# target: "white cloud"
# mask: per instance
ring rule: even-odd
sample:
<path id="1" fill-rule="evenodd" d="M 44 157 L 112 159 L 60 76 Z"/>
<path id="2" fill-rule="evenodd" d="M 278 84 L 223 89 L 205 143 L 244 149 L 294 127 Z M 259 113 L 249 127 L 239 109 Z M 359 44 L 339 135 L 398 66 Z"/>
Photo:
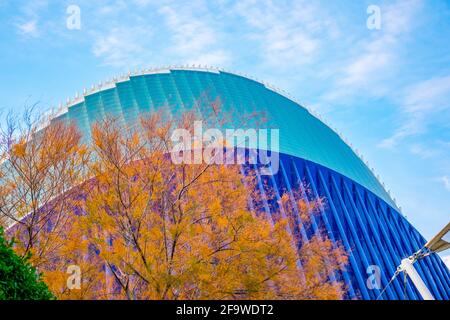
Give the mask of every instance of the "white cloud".
<path id="1" fill-rule="evenodd" d="M 152 34 L 152 30 L 148 27 L 144 27 L 123 28 L 113 28 L 104 34 L 97 35 L 94 43 L 92 49 L 93 52 L 96 57 L 102 58 L 104 65 L 107 65 L 115 67 L 134 67 L 148 63 L 147 59 L 151 56 L 150 50 L 143 45 L 147 42 L 144 39 L 148 41 Z"/>
<path id="2" fill-rule="evenodd" d="M 327 101 L 333 101 L 340 98 L 361 94 L 363 91 L 365 96 L 369 95 L 378 97 L 387 95 L 392 91 L 392 87 L 387 86 L 388 80 L 393 78 L 399 69 L 401 59 L 399 51 L 401 47 L 400 44 L 406 34 L 410 32 L 414 26 L 414 17 L 418 12 L 422 2 L 421 0 L 400 0 L 395 3 L 381 7 L 381 17 L 382 21 L 381 30 L 373 30 L 370 37 L 354 44 L 354 53 L 349 55 L 348 60 L 344 62 L 342 67 L 338 66 L 336 72 L 338 76 L 335 85 L 331 91 L 326 93 L 323 98 Z"/>
<path id="3" fill-rule="evenodd" d="M 250 40 L 256 40 L 261 50 L 264 62 L 270 66 L 275 66 L 280 67 L 284 66 L 293 67 L 313 62 L 324 41 L 338 31 L 335 23 L 323 14 L 323 10 L 320 10 L 310 3 L 303 1 L 296 1 L 289 3 L 274 2 L 267 0 L 263 1 L 249 0 L 244 0 L 238 2 L 234 9 L 234 13 L 242 17 L 251 28 L 248 32 L 248 36 Z"/>
<path id="4" fill-rule="evenodd" d="M 195 1 L 188 4 L 181 4 L 169 3 L 158 8 L 158 12 L 164 20 L 168 28 L 171 39 L 171 44 L 168 50 L 173 57 L 184 62 L 192 63 L 216 65 L 223 66 L 230 60 L 230 54 L 221 41 L 222 33 L 218 31 L 215 25 L 217 20 L 211 15 L 204 1 Z"/>
<path id="5" fill-rule="evenodd" d="M 105 15 L 118 14 L 122 13 L 128 7 L 126 2 L 121 0 L 117 0 L 112 3 L 108 3 L 100 7 L 99 8 L 97 12 L 101 15 Z"/>
<path id="6" fill-rule="evenodd" d="M 17 24 L 16 26 L 18 30 L 19 34 L 27 36 L 36 37 L 40 36 L 39 35 L 39 33 L 36 20 L 32 20 L 21 24 Z"/>
<path id="7" fill-rule="evenodd" d="M 437 112 L 450 108 L 450 76 L 446 76 L 444 77 L 437 77 L 421 82 L 410 87 L 406 95 L 404 108 L 406 112 L 410 113 Z"/>
<path id="8" fill-rule="evenodd" d="M 19 34 L 28 37 L 38 37 L 41 35 L 44 23 L 39 23 L 41 11 L 48 6 L 48 0 L 37 0 L 33 1 L 29 1 L 19 8 L 20 16 L 15 18 L 16 22 L 15 25 Z"/>
<path id="9" fill-rule="evenodd" d="M 423 133 L 425 131 L 423 115 L 410 115 L 408 121 L 400 125 L 391 136 L 382 140 L 378 145 L 378 147 L 388 149 L 392 149 L 396 147 L 400 141 L 406 138 Z"/>
<path id="10" fill-rule="evenodd" d="M 448 176 L 444 176 L 439 178 L 440 181 L 447 190 L 450 191 L 450 178 Z"/>
<path id="11" fill-rule="evenodd" d="M 389 148 L 395 147 L 400 141 L 408 137 L 426 132 L 427 128 L 433 121 L 438 120 L 450 110 L 450 76 L 437 77 L 426 80 L 410 86 L 405 91 L 401 106 L 401 110 L 406 120 L 390 137 L 383 140 L 379 145 L 380 147 Z"/>
<path id="12" fill-rule="evenodd" d="M 149 5 L 153 2 L 155 1 L 153 0 L 134 0 L 135 3 L 140 7 L 145 7 Z"/>
<path id="13" fill-rule="evenodd" d="M 362 55 L 358 57 L 344 68 L 344 76 L 340 79 L 338 81 L 339 86 L 351 86 L 372 85 L 374 77 L 379 78 L 378 73 L 391 64 L 393 58 L 392 53 L 386 50 L 388 46 L 385 38 L 382 38 L 368 44 L 367 44 Z"/>
<path id="14" fill-rule="evenodd" d="M 165 17 L 167 24 L 172 31 L 173 41 L 176 45 L 176 50 L 182 54 L 190 54 L 194 52 L 202 51 L 206 47 L 216 42 L 216 35 L 213 29 L 201 20 L 195 18 L 189 13 L 185 11 L 181 12 L 169 6 L 160 7 L 159 13 Z"/>
<path id="15" fill-rule="evenodd" d="M 142 0 L 135 0 L 132 6 L 121 1 L 117 1 L 118 5 L 106 3 L 97 10 L 99 14 L 96 31 L 89 35 L 95 39 L 91 49 L 95 56 L 102 60 L 101 64 L 121 68 L 130 68 L 154 66 L 160 64 L 203 64 L 225 66 L 231 59 L 226 46 L 220 41 L 222 33 L 218 31 L 215 18 L 208 9 L 205 0 L 193 0 L 188 4 L 175 1 L 163 0 L 158 2 Z M 108 20 L 106 16 L 109 16 L 120 13 L 121 24 L 117 23 L 117 19 Z M 138 7 L 138 11 L 130 9 Z"/>
<path id="16" fill-rule="evenodd" d="M 266 44 L 264 48 L 265 52 L 265 58 L 269 64 L 274 65 L 280 64 L 280 61 L 293 65 L 303 63 L 311 62 L 318 47 L 320 42 L 306 33 L 299 32 L 286 26 L 276 26 L 267 31 L 265 38 Z"/>

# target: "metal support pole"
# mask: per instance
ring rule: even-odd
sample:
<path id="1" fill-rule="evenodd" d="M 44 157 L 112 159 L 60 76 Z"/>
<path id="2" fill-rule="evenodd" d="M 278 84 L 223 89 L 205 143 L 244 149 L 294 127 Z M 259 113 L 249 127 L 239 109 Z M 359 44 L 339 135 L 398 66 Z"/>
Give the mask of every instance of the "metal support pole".
<path id="1" fill-rule="evenodd" d="M 401 261 L 400 270 L 404 272 L 408 275 L 415 286 L 425 301 L 426 300 L 435 300 L 435 299 L 432 294 L 427 287 L 413 265 L 416 260 L 414 257 L 408 257 L 410 258 L 406 258 Z"/>

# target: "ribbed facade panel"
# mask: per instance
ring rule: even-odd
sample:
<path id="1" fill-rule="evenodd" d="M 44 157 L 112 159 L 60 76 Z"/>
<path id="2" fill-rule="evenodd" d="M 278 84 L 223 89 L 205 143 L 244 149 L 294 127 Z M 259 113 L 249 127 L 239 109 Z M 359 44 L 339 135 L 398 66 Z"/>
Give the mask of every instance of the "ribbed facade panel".
<path id="1" fill-rule="evenodd" d="M 382 290 L 369 288 L 367 284 L 369 276 L 367 267 L 375 265 L 381 269 L 381 288 L 386 286 L 402 259 L 409 256 L 421 248 L 426 241 L 397 210 L 394 202 L 366 165 L 338 135 L 300 105 L 260 83 L 231 73 L 182 70 L 167 70 L 159 73 L 137 75 L 116 83 L 106 89 L 86 95 L 81 101 L 70 106 L 67 111 L 55 119 L 75 120 L 88 142 L 90 138 L 90 126 L 107 115 L 117 116 L 128 127 L 136 127 L 140 116 L 164 107 L 175 113 L 190 109 L 201 100 L 213 101 L 219 98 L 225 110 L 241 114 L 257 111 L 265 112 L 268 118 L 267 128 L 279 128 L 281 160 L 279 173 L 272 176 L 258 177 L 261 189 L 265 179 L 279 197 L 284 191 L 293 194 L 293 190 L 307 187 L 312 196 L 324 198 L 325 204 L 319 215 L 311 216 L 311 227 L 306 230 L 299 220 L 296 232 L 299 243 L 306 241 L 316 232 L 324 232 L 336 244 L 342 244 L 349 255 L 349 263 L 336 273 L 335 278 L 345 281 L 348 290 L 347 299 L 377 299 Z M 433 294 L 438 299 L 450 299 L 450 272 L 437 255 L 433 254 L 420 261 L 416 265 L 419 273 Z M 419 299 L 419 294 L 411 283 L 398 277 L 386 290 L 381 299 Z M 267 214 L 271 214 L 267 206 Z"/>
<path id="2" fill-rule="evenodd" d="M 348 178 L 334 171 L 310 161 L 287 155 L 281 154 L 280 171 L 272 177 L 258 177 L 262 180 L 266 180 L 269 186 L 274 188 L 277 198 L 284 192 L 293 194 L 292 190 L 308 188 L 304 193 L 312 192 L 312 196 L 325 199 L 325 203 L 319 215 L 312 217 L 310 230 L 300 231 L 299 237 L 301 241 L 306 241 L 317 231 L 325 232 L 333 242 L 342 244 L 349 255 L 349 263 L 336 277 L 343 280 L 348 284 L 348 299 L 419 299 L 419 294 L 408 278 L 405 285 L 402 277 L 397 277 L 380 298 L 381 291 L 389 282 L 401 260 L 422 248 L 426 241 L 406 219 L 381 199 L 362 186 Z M 448 269 L 439 257 L 434 254 L 418 262 L 417 269 L 434 296 L 438 299 L 450 299 L 450 275 Z M 367 282 L 369 275 L 367 268 L 373 265 L 379 266 L 381 273 L 381 285 L 380 290 L 368 289 Z"/>
<path id="3" fill-rule="evenodd" d="M 85 96 L 83 101 L 70 106 L 65 114 L 58 117 L 73 120 L 79 123 L 87 139 L 91 138 L 89 126 L 108 114 L 118 116 L 129 126 L 135 126 L 137 117 L 162 107 L 170 109 L 175 113 L 190 108 L 199 101 L 220 99 L 225 110 L 241 114 L 255 112 L 265 112 L 268 117 L 267 127 L 280 129 L 281 152 L 312 161 L 333 169 L 357 181 L 395 207 L 395 204 L 374 175 L 352 150 L 335 132 L 312 115 L 303 107 L 291 100 L 269 89 L 261 83 L 236 75 L 224 72 L 209 72 L 178 70 L 171 70 L 170 72 L 133 76 L 126 81 L 116 83 L 110 88 Z"/>

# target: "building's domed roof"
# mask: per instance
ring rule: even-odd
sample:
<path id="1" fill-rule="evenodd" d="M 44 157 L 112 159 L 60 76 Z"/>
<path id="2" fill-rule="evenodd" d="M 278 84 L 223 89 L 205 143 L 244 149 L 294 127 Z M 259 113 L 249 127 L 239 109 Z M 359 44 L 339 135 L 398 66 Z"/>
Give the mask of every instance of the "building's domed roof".
<path id="1" fill-rule="evenodd" d="M 153 70 L 129 75 L 92 89 L 69 103 L 55 119 L 74 119 L 87 138 L 90 136 L 90 127 L 94 122 L 107 114 L 118 116 L 131 126 L 135 124 L 140 114 L 165 106 L 170 106 L 173 110 L 190 108 L 203 94 L 212 99 L 220 97 L 225 109 L 229 108 L 244 113 L 258 111 L 263 111 L 267 116 L 270 128 L 280 128 L 280 152 L 305 159 L 327 167 L 353 180 L 368 189 L 395 208 L 394 202 L 368 167 L 342 139 L 339 135 L 299 104 L 281 92 L 260 82 L 238 75 L 214 69 L 186 68 L 166 68 L 168 69 Z"/>

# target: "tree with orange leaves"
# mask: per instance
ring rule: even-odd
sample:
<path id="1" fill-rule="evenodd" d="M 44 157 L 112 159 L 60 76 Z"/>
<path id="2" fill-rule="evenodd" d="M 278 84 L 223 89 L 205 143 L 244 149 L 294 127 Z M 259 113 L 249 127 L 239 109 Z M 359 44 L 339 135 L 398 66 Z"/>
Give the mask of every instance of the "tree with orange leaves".
<path id="1" fill-rule="evenodd" d="M 24 121 L 18 121 L 12 116 L 8 117 L 6 129 L 2 130 L 0 150 L 2 159 L 1 172 L 0 213 L 2 224 L 6 226 L 14 225 L 8 232 L 16 237 L 16 251 L 21 255 L 32 254 L 32 263 L 39 268 L 41 263 L 45 263 L 62 244 L 59 240 L 64 232 L 70 218 L 67 214 L 72 208 L 75 202 L 75 187 L 85 179 L 86 167 L 88 159 L 88 148 L 81 143 L 81 135 L 75 125 L 57 121 L 47 126 L 42 126 L 43 121 L 42 117 L 34 117 L 31 109 L 24 112 Z"/>
<path id="2" fill-rule="evenodd" d="M 7 188 L 1 190 L 0 201 L 6 205 L 1 212 L 2 216 L 16 222 L 12 232 L 21 240 L 18 252 L 32 252 L 39 267 L 54 294 L 61 299 L 341 299 L 345 291 L 343 283 L 332 279 L 334 273 L 346 263 L 346 255 L 339 245 L 335 245 L 319 231 L 309 240 L 295 238 L 295 220 L 300 220 L 304 228 L 308 228 L 310 215 L 315 214 L 323 204 L 320 199 L 305 199 L 296 194 L 284 194 L 277 203 L 268 189 L 264 194 L 273 214 L 270 218 L 264 214 L 261 205 L 263 195 L 257 192 L 255 172 L 241 174 L 241 165 L 197 164 L 174 164 L 169 154 L 174 150 L 170 136 L 175 127 L 193 132 L 192 124 L 196 119 L 215 127 L 227 125 L 229 117 L 221 113 L 219 104 L 213 103 L 208 110 L 185 112 L 177 118 L 158 112 L 142 118 L 138 130 L 126 128 L 113 118 L 108 118 L 92 126 L 92 144 L 88 147 L 82 145 L 76 127 L 57 122 L 41 131 L 34 129 L 19 139 L 9 139 L 3 154 L 10 167 L 5 166 L 2 181 Z M 68 289 L 66 269 L 71 265 L 79 267 L 82 273 L 81 288 Z M 24 191 L 45 196 L 22 197 Z"/>
<path id="3" fill-rule="evenodd" d="M 341 247 L 336 247 L 323 235 L 318 234 L 300 247 L 291 230 L 292 218 L 301 213 L 304 225 L 308 223 L 307 215 L 314 214 L 321 202 L 312 200 L 307 206 L 302 200 L 295 200 L 298 210 L 288 203 L 286 194 L 276 206 L 273 219 L 263 214 L 256 204 L 251 211 L 248 206 L 250 197 L 257 203 L 255 175 L 251 173 L 244 177 L 238 165 L 220 165 L 205 163 L 193 165 L 172 163 L 168 154 L 174 149 L 169 137 L 174 127 L 190 130 L 196 114 L 188 111 L 180 119 L 166 118 L 159 112 L 141 120 L 141 131 L 132 131 L 122 127 L 112 118 L 94 126 L 92 131 L 95 160 L 91 166 L 94 179 L 87 189 L 86 212 L 83 224 L 90 239 L 97 247 L 109 273 L 111 297 L 129 299 L 340 299 L 345 291 L 341 282 L 329 280 L 331 276 L 347 259 Z M 288 215 L 284 218 L 276 213 L 283 206 Z M 208 119 L 201 119 L 208 123 L 215 122 Z"/>
<path id="4" fill-rule="evenodd" d="M 24 113 L 23 119 L 19 120 L 11 113 L 8 117 L 6 126 L 1 132 L 0 155 L 1 159 L 0 170 L 0 224 L 7 229 L 7 236 L 15 239 L 14 250 L 22 257 L 30 256 L 30 263 L 44 273 L 44 279 L 55 294 L 59 296 L 64 293 L 79 298 L 82 291 L 68 291 L 66 267 L 74 263 L 83 264 L 81 257 L 88 255 L 88 244 L 82 241 L 81 229 L 78 225 L 79 221 L 74 211 L 82 197 L 78 186 L 86 180 L 88 171 L 89 148 L 81 142 L 82 136 L 75 124 L 59 121 L 54 121 L 47 125 L 45 118 L 28 108 Z M 89 280 L 89 270 L 93 269 L 92 264 L 83 266 L 86 280 Z M 96 267 L 92 275 L 97 276 L 100 268 Z"/>

